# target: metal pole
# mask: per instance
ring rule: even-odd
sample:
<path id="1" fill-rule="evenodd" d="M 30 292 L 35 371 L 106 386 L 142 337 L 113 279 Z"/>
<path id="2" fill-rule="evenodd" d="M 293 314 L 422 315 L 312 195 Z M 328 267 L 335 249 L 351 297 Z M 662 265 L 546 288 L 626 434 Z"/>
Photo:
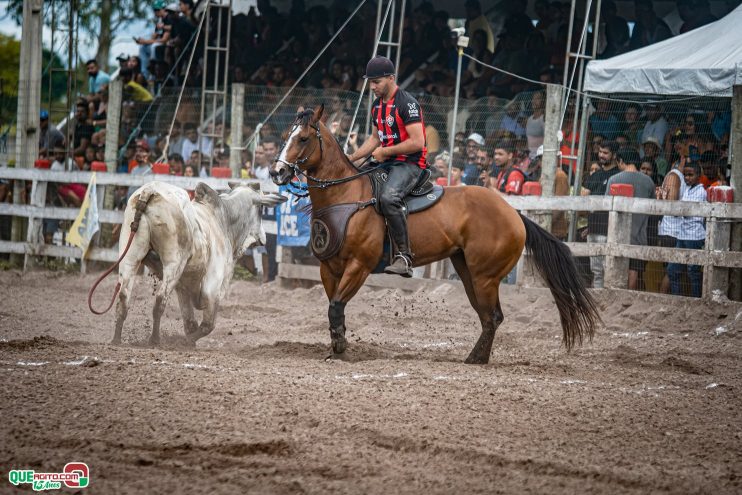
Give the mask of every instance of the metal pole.
<path id="1" fill-rule="evenodd" d="M 395 4 L 395 0 L 390 0 L 391 9 L 391 17 L 388 31 L 387 42 L 387 46 L 386 57 L 391 59 L 391 44 L 393 41 L 393 37 L 395 17 L 395 10 L 394 6 Z"/>
<path id="2" fill-rule="evenodd" d="M 449 130 L 449 157 L 450 155 L 448 170 L 447 185 L 450 186 L 451 180 L 451 170 L 453 163 L 456 126 L 456 122 L 458 110 L 458 103 L 460 91 L 461 72 L 463 51 L 464 47 L 458 46 L 458 52 L 457 69 L 456 78 L 454 100 L 454 104 L 450 129 Z"/>
<path id="3" fill-rule="evenodd" d="M 402 3 L 400 13 L 400 19 L 398 32 L 396 57 L 395 62 L 395 68 L 399 68 L 401 53 L 402 49 L 403 33 L 405 14 L 406 4 L 406 0 L 402 0 Z M 393 23 L 389 26 L 392 27 Z"/>

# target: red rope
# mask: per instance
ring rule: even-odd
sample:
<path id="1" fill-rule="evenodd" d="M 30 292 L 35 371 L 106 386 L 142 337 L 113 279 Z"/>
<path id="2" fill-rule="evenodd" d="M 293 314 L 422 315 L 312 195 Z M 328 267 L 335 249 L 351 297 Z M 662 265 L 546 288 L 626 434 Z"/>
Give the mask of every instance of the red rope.
<path id="1" fill-rule="evenodd" d="M 136 231 L 132 229 L 125 249 L 115 264 L 114 264 L 101 275 L 96 281 L 91 288 L 88 295 L 88 305 L 91 312 L 97 315 L 101 315 L 107 313 L 112 307 L 121 287 L 121 283 L 117 281 L 113 296 L 108 307 L 102 311 L 96 311 L 92 306 L 92 297 L 97 287 L 120 263 L 126 255 L 132 243 Z"/>

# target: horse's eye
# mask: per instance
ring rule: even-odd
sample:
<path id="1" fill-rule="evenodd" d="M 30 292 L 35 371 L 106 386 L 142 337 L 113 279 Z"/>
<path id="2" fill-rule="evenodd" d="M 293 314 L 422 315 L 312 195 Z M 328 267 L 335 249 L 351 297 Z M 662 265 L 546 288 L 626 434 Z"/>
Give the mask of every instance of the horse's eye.
<path id="1" fill-rule="evenodd" d="M 300 142 L 304 143 L 307 142 L 308 138 L 309 137 L 301 137 L 300 140 Z"/>

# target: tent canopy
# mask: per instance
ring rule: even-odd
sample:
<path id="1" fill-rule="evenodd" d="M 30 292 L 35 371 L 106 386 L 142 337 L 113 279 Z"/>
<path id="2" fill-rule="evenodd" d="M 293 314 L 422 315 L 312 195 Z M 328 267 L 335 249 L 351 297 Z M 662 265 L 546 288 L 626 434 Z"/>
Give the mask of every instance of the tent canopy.
<path id="1" fill-rule="evenodd" d="M 635 93 L 665 95 L 700 95 L 732 97 L 732 85 L 742 84 L 742 5 L 720 20 L 697 29 L 655 44 L 608 59 L 588 62 L 584 90 L 599 93 Z"/>

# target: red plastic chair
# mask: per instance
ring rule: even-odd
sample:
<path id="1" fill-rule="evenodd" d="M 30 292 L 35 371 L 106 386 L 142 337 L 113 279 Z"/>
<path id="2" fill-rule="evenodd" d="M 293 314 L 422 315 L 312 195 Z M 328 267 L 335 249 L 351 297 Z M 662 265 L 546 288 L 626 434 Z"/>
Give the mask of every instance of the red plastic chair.
<path id="1" fill-rule="evenodd" d="M 232 173 L 231 168 L 227 167 L 213 167 L 211 171 L 211 176 L 215 178 L 232 178 Z"/>
<path id="2" fill-rule="evenodd" d="M 530 181 L 524 183 L 522 190 L 522 195 L 527 195 L 542 196 L 542 185 L 538 182 Z"/>
<path id="3" fill-rule="evenodd" d="M 154 174 L 165 175 L 169 175 L 170 173 L 170 168 L 168 163 L 155 163 L 152 168 Z"/>
<path id="4" fill-rule="evenodd" d="M 708 201 L 713 202 L 730 203 L 734 202 L 734 189 L 730 186 L 715 186 L 708 189 Z"/>

